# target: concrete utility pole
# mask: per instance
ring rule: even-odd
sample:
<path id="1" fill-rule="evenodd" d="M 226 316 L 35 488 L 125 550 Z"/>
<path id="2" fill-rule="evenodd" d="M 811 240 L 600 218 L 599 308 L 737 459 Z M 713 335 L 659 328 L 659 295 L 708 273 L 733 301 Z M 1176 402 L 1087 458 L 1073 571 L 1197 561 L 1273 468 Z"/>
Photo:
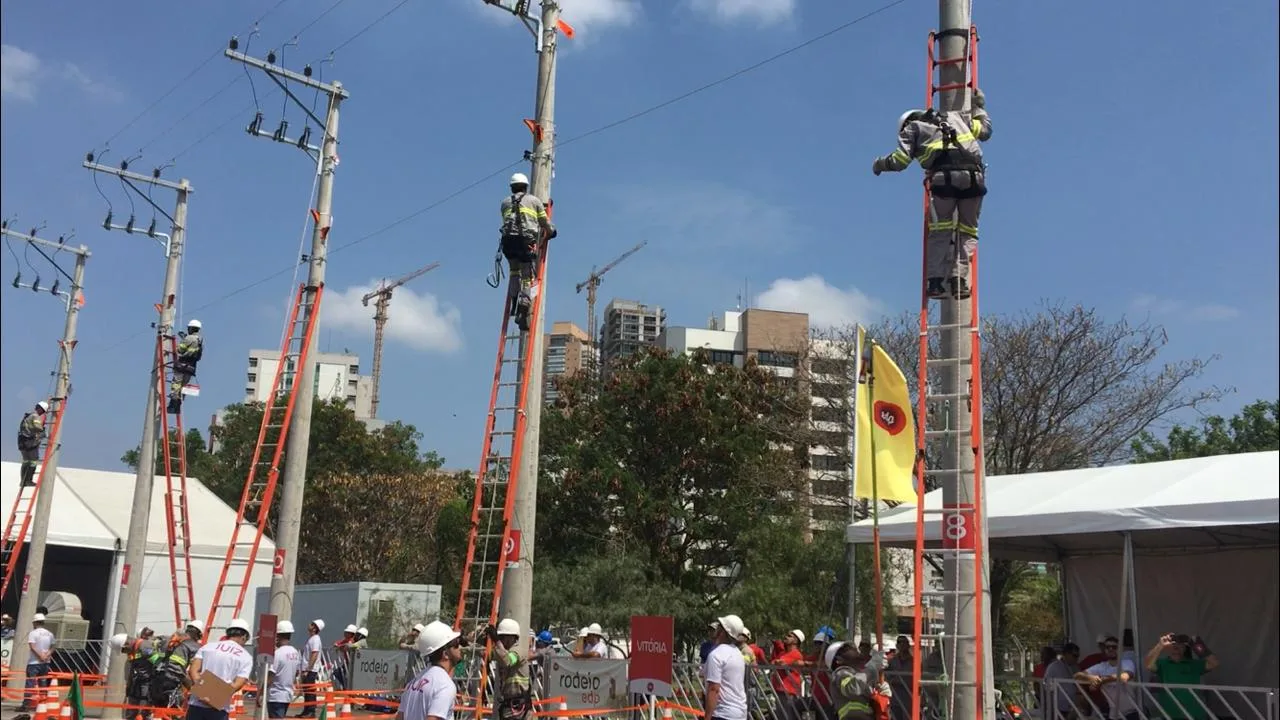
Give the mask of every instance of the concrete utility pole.
<path id="1" fill-rule="evenodd" d="M 47 536 L 56 482 L 62 425 L 60 421 L 55 423 L 47 440 L 48 459 L 44 469 L 44 478 L 40 479 L 31 526 L 24 580 L 20 592 L 19 609 L 15 625 L 16 634 L 11 653 L 10 668 L 26 668 L 30 651 L 25 639 L 32 629 L 32 622 L 42 589 L 41 585 L 47 545 Z M 85 265 L 90 253 L 84 245 L 75 248 L 38 238 L 33 234 L 21 234 L 5 227 L 0 231 L 4 236 L 25 242 L 39 249 L 43 247 L 74 254 L 76 258 L 69 291 L 55 293 L 66 301 L 66 317 L 56 373 L 55 391 L 51 403 L 50 411 L 60 417 L 69 394 L 72 357 L 76 343 L 77 322 L 83 299 L 82 295 Z M 21 690 L 26 680 L 21 672 L 13 672 L 9 684 L 10 690 Z M 35 285 L 21 283 L 15 280 L 15 286 L 39 290 Z M 67 275 L 59 266 L 58 273 Z"/>
<path id="2" fill-rule="evenodd" d="M 962 555 L 957 561 L 944 563 L 944 589 L 955 592 L 946 597 L 946 617 L 956 625 L 946 629 L 947 635 L 957 638 L 974 637 L 979 631 L 975 606 L 975 591 L 981 587 L 983 616 L 981 642 L 984 649 L 985 667 L 977 668 L 976 643 L 961 639 L 951 642 L 956 661 L 954 718 L 994 718 L 990 621 L 990 592 L 985 578 L 989 577 L 988 542 L 985 507 L 974 508 L 981 516 L 979 537 L 985 565 L 982 578 L 976 577 L 974 561 Z M 940 0 L 937 61 L 941 62 L 938 75 L 938 85 L 955 87 L 938 93 L 937 106 L 940 111 L 968 111 L 971 106 L 970 92 L 965 84 L 973 70 L 967 62 L 944 62 L 969 56 L 970 0 Z M 975 496 L 975 458 L 972 448 L 952 435 L 944 441 L 939 464 L 944 507 L 973 503 Z M 971 301 L 958 301 L 948 297 L 941 300 L 940 358 L 970 358 L 972 309 Z M 971 363 L 952 363 L 939 370 L 939 391 L 940 396 L 961 399 L 945 403 L 948 428 L 966 429 L 972 427 L 972 409 L 960 393 L 972 392 L 971 375 L 981 371 Z"/>
<path id="3" fill-rule="evenodd" d="M 537 291 L 542 294 L 537 311 L 530 320 L 530 330 L 521 339 L 519 353 L 522 362 L 527 349 L 531 350 L 525 411 L 525 429 L 519 467 L 514 469 L 516 481 L 512 528 L 521 534 L 519 563 L 505 571 L 501 601 L 501 617 L 516 620 L 523 629 L 530 626 L 535 554 L 534 547 L 539 459 L 540 419 L 542 408 L 544 311 L 547 306 L 547 276 L 545 270 Z M 549 202 L 554 168 L 555 133 L 554 120 L 557 34 L 561 7 L 553 0 L 542 0 L 540 18 L 518 15 L 535 34 L 539 58 L 534 120 L 537 127 L 532 155 L 531 192 L 539 198 Z M 518 2 L 515 7 L 494 3 L 513 13 L 526 4 Z M 520 655 L 527 655 L 527 644 L 518 643 Z M 517 364 L 517 377 L 523 376 L 523 364 Z M 514 276 L 509 282 L 520 282 Z"/>
<path id="4" fill-rule="evenodd" d="M 299 74 L 276 65 L 274 52 L 269 53 L 265 62 L 236 51 L 235 39 L 224 53 L 227 57 L 264 72 L 316 125 L 325 128 L 320 147 L 309 145 L 310 124 L 296 140 L 286 137 L 288 122 L 283 119 L 275 132 L 262 131 L 260 111 L 248 128 L 250 134 L 293 145 L 305 151 L 317 160 L 318 183 L 311 251 L 307 258 L 309 269 L 298 325 L 286 332 L 295 332 L 309 323 L 325 279 L 329 230 L 332 224 L 332 202 L 334 175 L 338 162 L 339 106 L 349 95 L 340 82 L 326 83 L 313 79 L 310 65 Z M 319 333 L 312 333 L 306 352 L 307 361 L 297 370 L 295 403 L 286 445 L 279 513 L 274 541 L 278 550 L 283 551 L 283 569 L 273 575 L 270 592 L 270 612 L 283 620 L 292 617 L 298 546 L 305 488 L 310 429 L 315 391 L 315 356 Z M 322 120 L 288 88 L 289 81 L 320 91 L 328 99 L 326 117 Z"/>
<path id="5" fill-rule="evenodd" d="M 130 520 L 123 561 L 122 581 L 118 596 L 115 620 L 111 634 L 124 633 L 131 635 L 136 631 L 155 475 L 156 440 L 161 423 L 167 422 L 160 405 L 163 398 L 158 395 L 158 387 L 165 377 L 163 360 L 157 360 L 152 367 L 147 395 Z M 119 177 L 127 187 L 171 221 L 171 235 L 155 232 L 154 225 L 145 231 L 134 228 L 132 216 L 126 225 L 114 224 L 110 212 L 102 227 L 108 230 L 122 230 L 129 233 L 140 232 L 159 241 L 166 251 L 166 264 L 158 319 L 156 342 L 161 342 L 174 334 L 180 263 L 184 248 L 189 196 L 194 192 L 186 178 L 174 183 L 160 178 L 158 169 L 148 176 L 127 171 L 127 165 L 117 169 L 95 163 L 91 154 L 83 164 L 86 169 Z M 125 695 L 126 663 L 109 661 L 107 703 L 121 704 Z M 175 213 L 170 216 L 152 202 L 149 195 L 134 187 L 135 182 L 176 191 Z"/>

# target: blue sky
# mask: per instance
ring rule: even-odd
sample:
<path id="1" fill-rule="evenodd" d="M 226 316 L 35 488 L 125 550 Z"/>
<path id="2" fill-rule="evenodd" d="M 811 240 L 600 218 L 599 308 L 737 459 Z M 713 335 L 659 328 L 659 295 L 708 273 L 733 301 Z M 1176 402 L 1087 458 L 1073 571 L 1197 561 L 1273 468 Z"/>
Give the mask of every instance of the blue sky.
<path id="1" fill-rule="evenodd" d="M 1110 317 L 1149 315 L 1169 330 L 1168 360 L 1218 354 L 1204 381 L 1238 388 L 1218 409 L 1226 413 L 1277 390 L 1277 183 L 1272 142 L 1278 109 L 1274 2 L 1150 3 L 1045 3 L 996 0 L 975 4 L 983 39 L 980 75 L 996 130 L 986 149 L 992 188 L 982 217 L 984 312 L 1013 313 L 1045 298 L 1092 304 Z M 925 34 L 936 23 L 937 3 L 908 0 L 874 18 L 707 92 L 563 148 L 553 188 L 560 234 L 551 252 L 549 319 L 584 323 L 585 302 L 572 285 L 642 238 L 650 244 L 604 279 L 600 305 L 615 295 L 666 306 L 671 325 L 702 325 L 710 314 L 734 307 L 744 286 L 766 307 L 809 311 L 820 321 L 872 320 L 919 303 L 919 174 L 872 177 L 871 160 L 893 148 L 896 117 L 923 97 Z M 236 34 L 242 37 L 275 1 L 199 3 L 3 2 L 2 209 L 24 229 L 47 221 L 46 237 L 70 230 L 92 249 L 63 463 L 113 469 L 139 433 L 164 261 L 159 250 L 142 239 L 99 229 L 107 206 L 79 162 Z M 529 139 L 519 120 L 531 113 L 536 60 L 527 34 L 511 17 L 476 0 L 412 0 L 340 51 L 322 73 L 347 85 L 331 241 L 336 248 L 415 212 L 519 158 Z M 207 328 L 200 395 L 187 405 L 191 425 L 242 397 L 248 349 L 277 346 L 307 211 L 313 168 L 300 152 L 243 134 L 255 106 L 241 67 L 219 56 L 110 143 L 109 162 L 143 151 L 132 167 L 144 171 L 179 156 L 165 176 L 193 182 L 182 303 Z M 438 260 L 443 266 L 396 293 L 385 359 L 381 416 L 413 422 L 452 467 L 470 467 L 479 451 L 502 298 L 482 280 L 491 267 L 504 174 L 331 257 L 321 347 L 371 357 L 372 320 L 357 299 L 372 282 Z M 561 45 L 557 120 L 562 140 L 614 121 L 781 51 L 883 4 L 861 0 L 562 0 L 579 36 Z M 53 299 L 4 287 L 1 416 L 11 422 L 48 390 L 63 310 Z M 283 55 L 290 67 L 320 58 L 394 6 L 398 0 L 348 0 L 311 25 Z M 264 19 L 250 53 L 281 46 L 334 2 L 287 0 Z M 259 73 L 253 80 L 269 129 L 281 118 L 281 97 Z M 118 183 L 101 182 L 119 220 L 130 206 Z M 18 267 L 6 251 L 2 277 L 7 284 Z M 229 297 L 229 293 L 278 272 L 271 280 Z"/>

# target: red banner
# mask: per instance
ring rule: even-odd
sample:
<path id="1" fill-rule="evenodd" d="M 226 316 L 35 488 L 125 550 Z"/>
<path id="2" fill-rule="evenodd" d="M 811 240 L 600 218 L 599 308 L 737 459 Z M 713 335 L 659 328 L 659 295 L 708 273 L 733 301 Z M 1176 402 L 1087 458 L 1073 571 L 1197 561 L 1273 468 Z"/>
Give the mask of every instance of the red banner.
<path id="1" fill-rule="evenodd" d="M 509 532 L 509 537 L 505 544 L 503 556 L 506 563 L 507 568 L 517 567 L 519 563 L 521 544 L 521 534 L 519 530 L 513 529 Z"/>
<path id="2" fill-rule="evenodd" d="M 275 614 L 259 614 L 257 633 L 257 653 L 260 655 L 274 655 L 275 649 L 275 639 L 278 619 Z"/>
<path id="3" fill-rule="evenodd" d="M 285 557 L 285 549 L 276 548 L 273 560 L 273 577 L 284 577 Z"/>
<path id="4" fill-rule="evenodd" d="M 632 616 L 631 621 L 631 650 L 628 676 L 630 693 L 664 697 L 672 696 L 672 680 L 674 633 L 674 619 L 669 616 Z"/>

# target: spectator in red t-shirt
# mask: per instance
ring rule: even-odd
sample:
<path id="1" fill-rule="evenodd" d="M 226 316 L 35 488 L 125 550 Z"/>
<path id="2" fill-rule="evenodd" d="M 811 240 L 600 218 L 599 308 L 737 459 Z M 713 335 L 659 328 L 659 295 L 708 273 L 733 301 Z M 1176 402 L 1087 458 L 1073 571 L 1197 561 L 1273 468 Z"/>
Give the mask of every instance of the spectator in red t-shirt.
<path id="1" fill-rule="evenodd" d="M 776 669 L 772 674 L 771 680 L 778 697 L 782 720 L 799 720 L 805 709 L 801 693 L 803 685 L 803 675 L 797 670 Z M 781 653 L 777 652 L 777 643 L 775 647 L 774 665 L 785 666 L 803 667 L 806 661 L 799 648 L 805 638 L 804 633 L 798 628 L 789 632 L 781 643 Z"/>
<path id="2" fill-rule="evenodd" d="M 812 642 L 813 652 L 808 656 L 807 661 L 814 670 L 810 701 L 808 707 L 813 716 L 814 720 L 838 720 L 830 694 L 830 684 L 831 680 L 830 669 L 825 666 L 825 654 L 830 642 L 834 640 L 833 633 L 829 628 L 823 627 L 815 635 Z"/>

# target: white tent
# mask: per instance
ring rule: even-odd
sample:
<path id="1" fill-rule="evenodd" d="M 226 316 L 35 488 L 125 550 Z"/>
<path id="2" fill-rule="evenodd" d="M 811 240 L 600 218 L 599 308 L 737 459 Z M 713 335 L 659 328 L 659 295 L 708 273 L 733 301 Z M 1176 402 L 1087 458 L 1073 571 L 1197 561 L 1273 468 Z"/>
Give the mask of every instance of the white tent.
<path id="1" fill-rule="evenodd" d="M 1280 453 L 1273 451 L 1015 476 L 992 476 L 986 483 L 987 526 L 992 557 L 1063 562 L 1071 638 L 1087 649 L 1096 633 L 1117 631 L 1126 538 L 1132 547 L 1132 584 L 1137 612 L 1137 644 L 1149 647 L 1160 633 L 1174 631 L 1202 634 L 1224 663 L 1208 680 L 1213 683 L 1273 687 L 1280 672 L 1280 660 L 1273 643 L 1280 629 Z M 913 506 L 887 511 L 879 521 L 882 543 L 903 546 L 914 544 L 916 512 Z M 853 543 L 871 543 L 873 526 L 869 520 L 849 525 L 846 537 Z M 940 542 L 941 523 L 931 514 L 925 535 L 930 544 Z M 926 508 L 942 509 L 941 490 L 926 494 Z"/>
<path id="2" fill-rule="evenodd" d="M 133 472 L 111 472 L 63 467 L 58 469 L 48 535 L 49 545 L 111 552 L 111 582 L 106 590 L 107 608 L 103 619 L 113 625 L 115 591 L 121 579 L 124 543 L 128 533 L 135 476 Z M 191 560 L 196 609 L 202 617 L 209 609 L 235 523 L 236 512 L 196 479 L 187 478 L 188 513 L 191 520 Z M 137 623 L 160 629 L 174 625 L 172 578 L 169 567 L 165 504 L 166 483 L 163 475 L 158 475 L 153 489 L 146 555 L 141 571 L 143 580 Z M 0 462 L 0 499 L 7 519 L 20 484 L 20 463 Z M 255 586 L 270 584 L 275 545 L 264 537 L 246 597 L 252 599 Z M 63 589 L 45 586 L 44 591 Z"/>

